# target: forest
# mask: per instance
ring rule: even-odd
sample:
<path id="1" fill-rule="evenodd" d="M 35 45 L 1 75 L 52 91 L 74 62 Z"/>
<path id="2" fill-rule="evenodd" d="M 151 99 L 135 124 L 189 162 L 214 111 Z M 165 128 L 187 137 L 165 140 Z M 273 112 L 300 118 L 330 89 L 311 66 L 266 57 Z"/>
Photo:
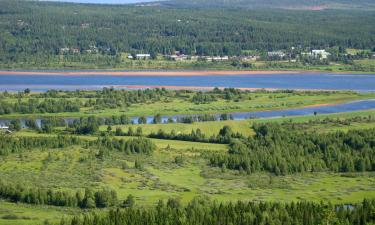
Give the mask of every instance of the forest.
<path id="1" fill-rule="evenodd" d="M 96 224 L 107 225 L 162 225 L 166 224 L 185 225 L 215 225 L 220 224 L 257 225 L 284 224 L 282 225 L 297 224 L 311 225 L 320 224 L 340 224 L 344 225 L 349 224 L 356 225 L 371 224 L 375 222 L 375 218 L 373 212 L 375 205 L 375 200 L 364 200 L 362 203 L 350 206 L 346 205 L 339 205 L 335 206 L 331 204 L 306 202 L 282 204 L 278 203 L 254 203 L 250 202 L 222 203 L 212 202 L 206 199 L 198 199 L 194 200 L 184 207 L 175 199 L 169 199 L 167 202 L 159 201 L 156 206 L 149 209 L 139 209 L 131 207 L 124 210 L 112 210 L 105 214 L 91 214 L 75 217 L 70 221 L 61 221 L 60 225 L 92 225 Z"/>
<path id="2" fill-rule="evenodd" d="M 305 49 L 310 48 L 325 48 L 334 47 L 364 49 L 374 49 L 373 25 L 375 16 L 373 11 L 359 10 L 338 10 L 312 11 L 257 9 L 238 9 L 173 7 L 153 6 L 146 7 L 130 6 L 116 6 L 82 5 L 40 2 L 13 0 L 1 0 L 0 19 L 0 59 L 3 64 L 12 63 L 43 63 L 63 60 L 84 63 L 107 62 L 111 64 L 119 63 L 122 59 L 122 53 L 148 53 L 152 55 L 161 54 L 172 54 L 176 51 L 191 55 L 241 55 L 244 51 L 257 50 L 265 52 L 275 50 L 295 48 Z M 66 54 L 64 49 L 73 49 L 74 54 Z"/>
<path id="3" fill-rule="evenodd" d="M 245 140 L 236 141 L 232 141 L 228 155 L 215 155 L 210 158 L 211 165 L 226 168 L 240 170 L 249 173 L 260 171 L 266 171 L 274 173 L 277 175 L 285 175 L 290 173 L 307 172 L 315 172 L 327 170 L 337 172 L 374 171 L 375 167 L 375 151 L 375 130 L 351 131 L 347 133 L 341 132 L 327 134 L 299 133 L 292 129 L 286 129 L 277 124 L 253 125 L 256 135 Z"/>

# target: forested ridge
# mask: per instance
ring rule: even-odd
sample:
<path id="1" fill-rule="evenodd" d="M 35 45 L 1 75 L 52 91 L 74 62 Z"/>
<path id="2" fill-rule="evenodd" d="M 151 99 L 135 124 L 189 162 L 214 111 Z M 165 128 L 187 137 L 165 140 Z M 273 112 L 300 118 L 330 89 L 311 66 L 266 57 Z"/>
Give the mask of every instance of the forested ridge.
<path id="1" fill-rule="evenodd" d="M 293 47 L 303 47 L 320 48 L 338 46 L 351 48 L 368 49 L 374 48 L 374 37 L 373 33 L 374 11 L 345 11 L 336 10 L 316 12 L 308 11 L 266 10 L 208 9 L 175 8 L 155 6 L 151 7 L 83 5 L 39 2 L 1 0 L 0 19 L 0 58 L 2 62 L 20 62 L 57 60 L 57 56 L 61 54 L 61 49 L 69 48 L 82 54 L 65 56 L 67 61 L 71 60 L 83 62 L 110 61 L 115 62 L 121 60 L 121 52 L 133 53 L 170 54 L 177 50 L 185 54 L 208 55 L 239 55 L 244 50 L 261 50 L 265 51 L 283 49 Z M 86 50 L 90 50 L 90 54 L 86 54 Z"/>
<path id="2" fill-rule="evenodd" d="M 338 8 L 351 9 L 355 8 L 364 9 L 373 9 L 375 5 L 372 0 L 359 0 L 355 1 L 345 0 L 261 0 L 263 1 L 257 0 L 197 0 L 186 1 L 180 0 L 172 0 L 160 3 L 167 6 L 184 7 L 213 7 L 244 8 L 280 8 L 307 9 L 310 7 L 318 7 L 331 9 Z"/>

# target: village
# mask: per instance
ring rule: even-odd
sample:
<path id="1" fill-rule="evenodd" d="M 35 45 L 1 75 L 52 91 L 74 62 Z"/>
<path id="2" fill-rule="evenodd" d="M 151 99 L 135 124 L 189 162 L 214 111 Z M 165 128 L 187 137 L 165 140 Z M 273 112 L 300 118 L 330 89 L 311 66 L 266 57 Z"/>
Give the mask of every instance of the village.
<path id="1" fill-rule="evenodd" d="M 295 62 L 299 60 L 306 59 L 321 61 L 328 61 L 332 55 L 332 50 L 320 49 L 313 49 L 309 48 L 303 49 L 293 47 L 287 50 L 265 51 L 245 51 L 241 54 L 228 56 L 229 55 L 208 55 L 186 54 L 180 51 L 175 51 L 171 54 L 151 53 L 120 53 L 123 59 L 128 60 L 166 60 L 179 62 L 184 61 L 195 61 L 220 62 L 234 60 L 239 60 L 244 62 L 267 61 L 276 61 L 287 60 L 291 62 Z M 110 48 L 102 48 L 91 45 L 88 49 L 72 48 L 65 47 L 60 49 L 60 55 L 75 55 L 106 54 L 114 53 L 115 51 Z M 375 52 L 358 50 L 354 53 L 350 52 L 335 52 L 336 57 L 359 58 L 375 58 Z"/>

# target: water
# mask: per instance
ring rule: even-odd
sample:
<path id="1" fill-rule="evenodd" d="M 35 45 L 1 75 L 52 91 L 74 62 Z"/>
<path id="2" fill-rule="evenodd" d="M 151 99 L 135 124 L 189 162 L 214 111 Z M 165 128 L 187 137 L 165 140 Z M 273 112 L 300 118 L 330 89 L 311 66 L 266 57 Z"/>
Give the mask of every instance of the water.
<path id="1" fill-rule="evenodd" d="M 44 1 L 48 1 L 63 2 L 78 3 L 82 3 L 99 4 L 127 4 L 140 3 L 151 2 L 154 0 L 41 0 Z"/>
<path id="2" fill-rule="evenodd" d="M 206 87 L 222 87 L 245 88 L 264 88 L 287 89 L 324 90 L 350 90 L 364 92 L 375 92 L 375 75 L 353 74 L 319 74 L 315 73 L 297 74 L 263 74 L 212 76 L 121 76 L 101 75 L 98 71 L 98 75 L 92 76 L 82 75 L 69 76 L 43 75 L 0 75 L 0 91 L 21 91 L 29 87 L 33 91 L 45 91 L 50 89 L 67 90 L 95 90 L 111 86 L 119 88 L 122 86 L 137 85 L 146 86 L 183 86 Z"/>
<path id="3" fill-rule="evenodd" d="M 348 103 L 329 106 L 321 106 L 305 108 L 301 108 L 280 110 L 261 111 L 255 112 L 243 112 L 231 113 L 235 121 L 236 120 L 242 120 L 250 118 L 274 118 L 288 116 L 295 116 L 314 115 L 314 113 L 321 114 L 331 114 L 335 113 L 348 112 L 360 110 L 364 110 L 375 109 L 375 99 L 355 101 Z M 187 116 L 185 115 L 175 115 L 173 116 L 163 116 L 161 120 L 165 123 L 170 117 L 176 122 L 177 118 Z M 10 120 L 8 119 L 0 119 L 0 125 L 5 125 L 9 124 Z M 75 120 L 72 118 L 64 118 L 65 122 L 69 124 Z M 147 120 L 148 123 L 152 123 L 153 117 L 148 115 Z M 136 124 L 138 120 L 138 117 L 133 117 L 132 120 Z M 23 127 L 25 127 L 25 119 L 20 119 Z M 40 127 L 41 121 L 40 117 L 36 121 Z M 220 114 L 216 114 L 217 118 L 221 115 Z"/>

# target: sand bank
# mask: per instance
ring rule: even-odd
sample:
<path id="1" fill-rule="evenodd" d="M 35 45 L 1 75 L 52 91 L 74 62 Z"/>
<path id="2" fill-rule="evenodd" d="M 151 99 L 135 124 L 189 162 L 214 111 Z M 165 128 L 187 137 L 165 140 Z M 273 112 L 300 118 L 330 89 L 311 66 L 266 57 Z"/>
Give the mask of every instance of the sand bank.
<path id="1" fill-rule="evenodd" d="M 53 75 L 72 76 L 76 75 L 85 76 L 105 75 L 112 76 L 216 76 L 241 75 L 269 74 L 293 74 L 310 73 L 314 73 L 311 71 L 308 72 L 304 71 L 0 71 L 0 75 Z"/>

